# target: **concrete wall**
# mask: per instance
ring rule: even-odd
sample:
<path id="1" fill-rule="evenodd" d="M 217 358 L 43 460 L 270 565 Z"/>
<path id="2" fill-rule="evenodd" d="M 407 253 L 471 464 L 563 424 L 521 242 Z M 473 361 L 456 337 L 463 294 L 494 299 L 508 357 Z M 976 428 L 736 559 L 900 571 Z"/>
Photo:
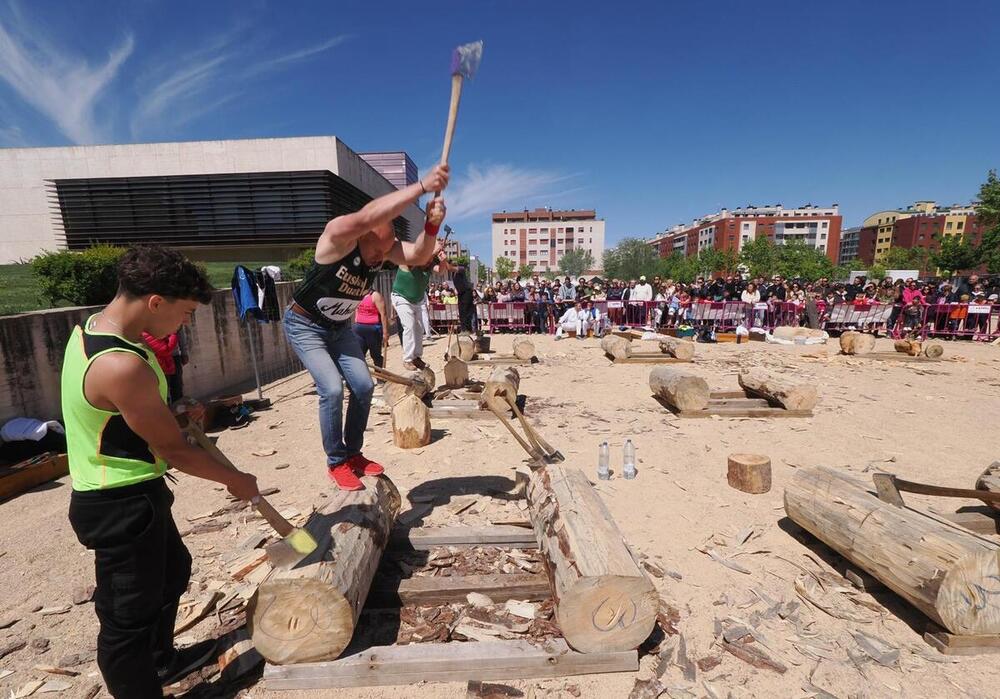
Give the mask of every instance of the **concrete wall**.
<path id="1" fill-rule="evenodd" d="M 395 187 L 335 136 L 321 137 L 260 139 L 41 148 L 0 148 L 0 264 L 31 258 L 44 250 L 54 250 L 60 247 L 61 233 L 58 227 L 58 211 L 51 211 L 45 187 L 46 180 L 84 178 L 155 176 L 310 170 L 329 170 L 373 197 L 395 191 Z M 415 205 L 404 212 L 413 233 L 420 232 L 424 217 Z"/>
<path id="2" fill-rule="evenodd" d="M 200 398 L 216 396 L 235 386 L 246 385 L 254 379 L 247 333 L 251 333 L 262 373 L 272 380 L 298 367 L 297 359 L 285 338 L 279 322 L 242 324 L 238 321 L 231 290 L 215 291 L 211 304 L 199 308 L 189 329 L 191 362 L 184 368 L 185 394 Z M 60 414 L 60 376 L 65 346 L 73 328 L 102 307 L 97 306 L 50 310 L 0 318 L 0 423 L 12 417 L 58 418 Z M 280 305 L 283 309 L 289 302 L 294 285 L 290 283 L 277 284 Z"/>

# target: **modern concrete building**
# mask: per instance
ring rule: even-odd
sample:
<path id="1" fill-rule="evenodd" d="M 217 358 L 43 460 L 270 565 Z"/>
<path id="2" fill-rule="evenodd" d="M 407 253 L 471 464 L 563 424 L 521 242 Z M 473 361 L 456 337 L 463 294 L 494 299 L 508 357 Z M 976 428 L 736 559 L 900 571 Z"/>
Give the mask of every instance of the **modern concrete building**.
<path id="1" fill-rule="evenodd" d="M 842 230 L 841 234 L 838 259 L 837 265 L 844 265 L 858 258 L 859 243 L 861 227 L 853 227 Z"/>
<path id="2" fill-rule="evenodd" d="M 836 264 L 839 255 L 842 218 L 837 204 L 827 207 L 819 207 L 808 204 L 796 209 L 786 209 L 779 204 L 772 206 L 751 206 L 733 210 L 723 209 L 719 212 L 696 219 L 690 224 L 679 224 L 648 241 L 664 258 L 676 253 L 690 256 L 709 248 L 718 250 L 739 252 L 746 243 L 764 235 L 778 246 L 795 239 L 824 252 Z"/>
<path id="3" fill-rule="evenodd" d="M 97 243 L 124 244 L 150 242 L 170 244 L 199 259 L 281 259 L 314 244 L 328 219 L 359 208 L 372 198 L 394 191 L 394 185 L 337 137 L 316 137 L 40 148 L 0 148 L 0 264 L 30 258 L 44 250 L 85 248 Z M 397 236 L 414 236 L 423 226 L 423 214 L 413 205 L 396 220 Z"/>
<path id="4" fill-rule="evenodd" d="M 955 235 L 966 236 L 974 245 L 979 243 L 984 230 L 977 220 L 974 206 L 957 204 L 947 207 L 940 207 L 933 201 L 923 199 L 904 209 L 885 210 L 874 213 L 865 219 L 859 231 L 858 258 L 867 265 L 883 261 L 892 247 L 909 248 L 919 247 L 934 250 L 940 249 L 940 238 Z"/>
<path id="5" fill-rule="evenodd" d="M 418 179 L 418 169 L 407 153 L 399 151 L 392 152 L 368 152 L 359 154 L 361 158 L 370 165 L 398 189 L 414 184 Z"/>
<path id="6" fill-rule="evenodd" d="M 576 249 L 588 250 L 592 255 L 595 263 L 591 273 L 603 269 L 603 257 L 605 234 L 605 220 L 597 218 L 595 210 L 579 210 L 525 209 L 524 211 L 492 213 L 492 260 L 506 256 L 514 261 L 516 267 L 526 264 L 539 272 L 557 271 L 559 261 L 566 252 Z"/>

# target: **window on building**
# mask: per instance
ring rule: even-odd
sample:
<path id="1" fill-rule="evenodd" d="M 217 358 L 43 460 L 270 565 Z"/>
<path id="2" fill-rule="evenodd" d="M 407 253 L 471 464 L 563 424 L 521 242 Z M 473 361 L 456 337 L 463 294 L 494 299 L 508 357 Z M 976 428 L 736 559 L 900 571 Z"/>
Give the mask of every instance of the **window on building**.
<path id="1" fill-rule="evenodd" d="M 584 243 L 584 239 L 583 238 L 579 238 L 577 242 L 579 243 L 577 244 L 582 244 Z"/>
<path id="2" fill-rule="evenodd" d="M 824 228 L 828 228 L 828 223 L 827 221 L 823 221 L 822 223 L 822 227 Z"/>
<path id="3" fill-rule="evenodd" d="M 957 224 L 957 228 L 958 230 L 962 230 L 964 226 L 964 221 L 958 221 Z"/>

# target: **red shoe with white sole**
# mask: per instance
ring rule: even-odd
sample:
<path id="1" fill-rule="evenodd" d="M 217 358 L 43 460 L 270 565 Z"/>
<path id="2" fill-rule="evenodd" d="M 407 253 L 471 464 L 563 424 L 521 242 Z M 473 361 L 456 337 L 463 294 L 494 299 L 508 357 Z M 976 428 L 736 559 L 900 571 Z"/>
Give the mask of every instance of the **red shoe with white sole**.
<path id="1" fill-rule="evenodd" d="M 378 476 L 383 474 L 385 470 L 383 466 L 365 457 L 360 453 L 349 458 L 343 463 L 350 466 L 357 476 Z"/>
<path id="2" fill-rule="evenodd" d="M 363 490 L 365 487 L 349 463 L 350 459 L 349 460 L 333 466 L 328 466 L 328 474 L 331 480 L 335 482 L 339 489 L 347 491 L 354 491 Z"/>

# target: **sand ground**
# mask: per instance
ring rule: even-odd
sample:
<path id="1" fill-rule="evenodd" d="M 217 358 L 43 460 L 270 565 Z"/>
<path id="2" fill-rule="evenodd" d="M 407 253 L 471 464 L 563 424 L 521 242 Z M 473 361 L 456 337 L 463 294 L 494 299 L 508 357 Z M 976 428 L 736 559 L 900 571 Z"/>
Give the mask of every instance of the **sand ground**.
<path id="1" fill-rule="evenodd" d="M 648 396 L 648 364 L 610 365 L 593 340 L 534 338 L 542 363 L 521 370 L 528 414 L 548 440 L 591 477 L 631 547 L 668 573 L 653 580 L 663 598 L 677 608 L 688 654 L 704 666 L 692 683 L 673 665 L 663 675 L 671 696 L 752 697 L 833 696 L 996 697 L 1000 670 L 988 657 L 956 659 L 936 654 L 921 639 L 925 618 L 887 593 L 831 594 L 831 609 L 848 610 L 847 619 L 832 616 L 798 598 L 794 582 L 807 571 L 833 573 L 829 551 L 802 534 L 783 517 L 782 488 L 798 468 L 822 464 L 866 478 L 871 470 L 889 470 L 911 479 L 968 488 L 997 454 L 996 418 L 1000 413 L 1000 348 L 949 342 L 943 362 L 918 364 L 835 357 L 836 347 L 775 347 L 760 343 L 699 345 L 693 370 L 717 390 L 734 390 L 740 367 L 761 366 L 819 386 L 822 399 L 812 419 L 680 419 L 668 413 Z M 75 605 L 65 614 L 41 615 L 36 609 L 69 604 L 74 591 L 93 582 L 92 556 L 77 543 L 66 518 L 70 486 L 67 477 L 0 505 L 0 614 L 21 620 L 0 632 L 0 647 L 17 638 L 30 644 L 0 660 L 0 668 L 14 672 L 0 680 L 3 697 L 46 673 L 33 669 L 77 652 L 83 660 L 64 695 L 78 696 L 99 679 L 93 659 L 97 626 L 91 604 Z M 258 475 L 261 486 L 278 486 L 277 505 L 306 513 L 320 500 L 317 493 L 329 488 L 316 418 L 317 398 L 307 375 L 298 375 L 267 390 L 275 405 L 243 430 L 220 432 L 218 444 L 234 462 Z M 451 420 L 435 423 L 435 442 L 424 448 L 406 452 L 392 445 L 388 416 L 372 414 L 365 453 L 383 463 L 402 493 L 444 479 L 490 476 L 513 480 L 515 469 L 525 469 L 522 451 L 496 421 Z M 653 658 L 646 657 L 639 673 L 507 682 L 526 696 L 627 697 L 637 678 L 650 676 Z M 236 520 L 227 530 L 187 537 L 195 562 L 194 586 L 225 578 L 227 553 L 259 525 Z M 719 648 L 716 621 L 755 622 L 771 654 L 788 668 L 784 673 L 754 668 Z M 746 495 L 726 485 L 726 455 L 737 450 L 767 454 L 772 460 L 774 486 L 766 495 Z M 456 516 L 443 504 L 423 518 L 423 525 L 478 524 L 525 517 L 518 505 L 483 495 L 481 503 Z M 181 475 L 174 512 L 182 530 L 193 518 L 226 504 L 225 494 L 211 484 Z M 464 683 L 339 690 L 338 697 L 465 697 Z M 613 470 L 621 469 L 621 447 L 627 437 L 637 445 L 639 478 L 596 481 L 597 444 L 610 441 Z M 857 641 L 859 631 L 900 652 L 886 667 L 874 662 Z M 252 698 L 332 696 L 333 692 L 268 692 L 258 685 L 247 692 Z M 908 496 L 909 503 L 932 503 L 942 511 L 969 503 Z M 445 342 L 426 347 L 427 362 L 440 371 Z M 776 602 L 799 603 L 790 615 L 764 614 Z M 210 618 L 184 635 L 197 638 L 210 634 L 215 623 Z M 747 572 L 724 566 L 703 552 L 712 549 Z M 511 336 L 494 336 L 495 349 L 509 351 Z M 398 344 L 390 351 L 390 368 L 400 368 Z M 472 378 L 485 378 L 487 367 L 472 367 Z M 447 489 L 461 480 L 433 484 Z"/>

